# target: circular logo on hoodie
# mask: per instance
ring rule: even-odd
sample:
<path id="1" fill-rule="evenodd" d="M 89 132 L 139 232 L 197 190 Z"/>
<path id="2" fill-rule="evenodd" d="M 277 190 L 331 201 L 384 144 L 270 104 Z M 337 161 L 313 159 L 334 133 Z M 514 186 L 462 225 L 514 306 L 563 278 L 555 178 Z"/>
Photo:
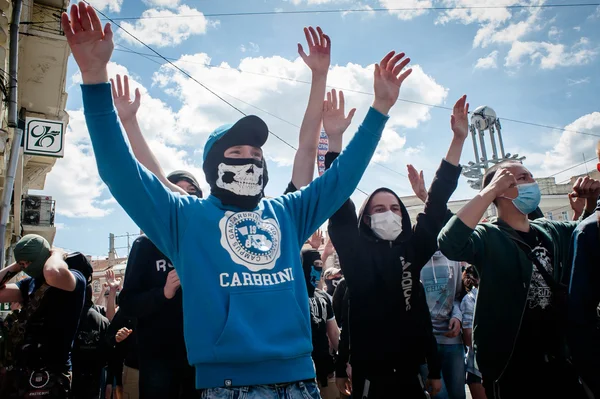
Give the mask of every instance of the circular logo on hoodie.
<path id="1" fill-rule="evenodd" d="M 235 213 L 228 211 L 220 221 L 221 237 L 221 245 L 228 252 L 235 263 L 243 266 L 254 272 L 262 270 L 269 270 L 273 268 L 280 255 L 280 229 L 278 223 L 273 219 L 262 219 L 262 212 L 239 212 Z"/>

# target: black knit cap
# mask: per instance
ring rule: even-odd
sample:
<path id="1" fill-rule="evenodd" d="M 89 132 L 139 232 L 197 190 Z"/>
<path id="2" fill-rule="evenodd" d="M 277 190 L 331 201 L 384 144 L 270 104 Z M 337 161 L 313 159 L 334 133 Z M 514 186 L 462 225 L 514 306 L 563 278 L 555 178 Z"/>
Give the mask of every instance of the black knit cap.
<path id="1" fill-rule="evenodd" d="M 191 184 L 196 188 L 198 198 L 203 198 L 203 194 L 201 189 L 195 177 L 191 173 L 182 170 L 178 170 L 171 173 L 166 177 L 171 183 L 176 184 L 181 181 L 185 181 Z"/>

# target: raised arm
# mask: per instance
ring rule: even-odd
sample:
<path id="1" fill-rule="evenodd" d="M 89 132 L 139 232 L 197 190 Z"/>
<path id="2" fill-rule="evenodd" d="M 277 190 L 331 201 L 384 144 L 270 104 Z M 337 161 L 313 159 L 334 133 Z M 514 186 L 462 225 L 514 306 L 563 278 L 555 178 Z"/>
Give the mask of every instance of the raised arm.
<path id="1" fill-rule="evenodd" d="M 298 53 L 312 72 L 312 79 L 308 105 L 301 125 L 299 139 L 299 146 L 294 159 L 292 178 L 292 183 L 297 189 L 306 186 L 313 180 L 315 163 L 321 127 L 322 105 L 325 94 L 327 75 L 330 64 L 331 39 L 318 27 L 316 28 L 303 28 L 309 51 L 308 56 L 304 51 L 302 45 L 298 42 Z"/>
<path id="2" fill-rule="evenodd" d="M 9 302 L 22 302 L 23 298 L 20 290 L 18 285 L 13 283 L 5 284 L 23 269 L 16 262 L 11 265 L 6 267 L 0 271 L 0 303 Z"/>
<path id="3" fill-rule="evenodd" d="M 141 103 L 141 92 L 136 87 L 135 94 L 135 99 L 131 101 L 128 75 L 125 75 L 122 82 L 120 75 L 116 75 L 116 82 L 111 78 L 112 93 L 115 106 L 124 129 L 126 133 L 136 159 L 158 178 L 163 184 L 173 192 L 179 193 L 183 195 L 189 195 L 186 191 L 169 181 L 166 176 L 156 157 L 151 150 L 142 134 L 136 115 Z"/>
<path id="4" fill-rule="evenodd" d="M 426 198 L 424 212 L 417 215 L 417 222 L 414 228 L 413 239 L 416 255 L 422 259 L 412 264 L 417 265 L 425 265 L 437 249 L 437 237 L 447 220 L 447 203 L 457 186 L 461 170 L 459 163 L 463 145 L 468 133 L 468 105 L 466 101 L 466 96 L 462 96 L 456 103 L 451 118 L 451 127 L 453 134 L 452 140 L 446 156 L 437 170 Z M 420 184 L 412 184 L 415 179 L 414 172 L 409 166 L 409 173 L 412 177 L 411 184 L 418 186 L 416 191 L 419 196 Z M 416 275 L 420 275 L 420 270 L 415 270 Z"/>
<path id="5" fill-rule="evenodd" d="M 397 55 L 391 51 L 381 60 L 381 66 L 376 65 L 374 76 L 375 100 L 364 121 L 354 137 L 329 170 L 306 187 L 298 192 L 284 196 L 279 198 L 289 212 L 290 216 L 295 222 L 300 245 L 343 204 L 356 188 L 366 169 L 374 153 L 388 118 L 387 114 L 397 100 L 401 84 L 412 70 L 402 71 L 410 60 L 404 57 L 404 52 Z"/>
<path id="6" fill-rule="evenodd" d="M 121 283 L 121 279 L 116 279 L 113 269 L 109 269 L 105 271 L 106 286 L 109 290 L 109 294 L 107 298 L 106 309 L 106 316 L 109 321 L 112 321 L 116 312 L 116 295 Z"/>
<path id="7" fill-rule="evenodd" d="M 75 290 L 77 281 L 75 276 L 69 269 L 67 264 L 65 261 L 65 254 L 63 251 L 55 249 L 44 265 L 43 272 L 44 278 L 47 284 L 53 287 L 70 292 Z"/>
<path id="8" fill-rule="evenodd" d="M 180 216 L 181 207 L 192 201 L 189 196 L 174 195 L 150 172 L 136 160 L 123 133 L 113 104 L 110 85 L 108 78 L 107 65 L 113 50 L 112 31 L 108 23 L 103 30 L 100 20 L 92 7 L 80 2 L 78 6 L 72 5 L 70 18 L 66 13 L 62 13 L 62 26 L 74 57 L 81 71 L 83 83 L 82 88 L 85 116 L 100 176 L 109 188 L 113 196 L 133 220 L 152 240 L 163 253 L 173 260 L 177 252 L 179 232 L 185 230 L 188 218 Z"/>
<path id="9" fill-rule="evenodd" d="M 486 210 L 497 196 L 504 194 L 507 190 L 516 185 L 516 179 L 508 170 L 500 168 L 496 172 L 490 184 L 482 190 L 471 200 L 457 212 L 443 228 L 438 236 L 438 245 L 443 254 L 451 260 L 468 262 L 477 267 L 481 267 L 480 257 L 483 253 L 485 248 L 486 235 L 484 227 L 476 228 L 478 223 L 482 218 Z"/>

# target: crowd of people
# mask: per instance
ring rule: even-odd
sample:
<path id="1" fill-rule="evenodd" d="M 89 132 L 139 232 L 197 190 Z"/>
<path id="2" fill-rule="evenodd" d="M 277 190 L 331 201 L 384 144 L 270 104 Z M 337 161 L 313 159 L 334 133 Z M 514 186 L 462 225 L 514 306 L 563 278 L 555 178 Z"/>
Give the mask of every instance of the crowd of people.
<path id="1" fill-rule="evenodd" d="M 461 174 L 460 156 L 469 133 L 467 96 L 457 100 L 450 119 L 450 145 L 427 190 L 423 173 L 408 164 L 409 181 L 425 208 L 413 222 L 399 195 L 384 186 L 369 195 L 358 211 L 350 198 L 371 160 L 402 85 L 411 73 L 405 53 L 389 52 L 374 67 L 374 102 L 352 140 L 343 148 L 343 135 L 351 123 L 355 110 L 346 113 L 343 93 L 325 89 L 332 41 L 321 29 L 305 28 L 308 55 L 299 44 L 299 54 L 312 72 L 312 84 L 290 182 L 281 197 L 265 197 L 268 169 L 262 148 L 270 135 L 266 124 L 254 115 L 214 130 L 203 149 L 203 170 L 211 192 L 206 197 L 194 175 L 181 170 L 166 175 L 144 139 L 136 115 L 142 98 L 137 90 L 132 101 L 127 76 L 109 80 L 107 68 L 113 48 L 111 27 L 102 25 L 92 6 L 80 3 L 62 16 L 62 26 L 81 73 L 85 116 L 101 178 L 119 203 L 144 233 L 132 246 L 123 284 L 107 269 L 105 307 L 92 303 L 92 266 L 81 253 L 67 254 L 36 235 L 25 236 L 14 246 L 15 263 L 0 271 L 0 302 L 11 302 L 12 313 L 3 321 L 0 363 L 0 397 L 14 399 L 41 397 L 61 399 L 256 398 L 465 398 L 466 385 L 473 399 L 527 398 L 531 397 L 600 398 L 600 290 L 595 289 L 600 263 L 600 181 L 585 177 L 577 179 L 568 198 L 575 215 L 573 222 L 548 221 L 540 211 L 541 190 L 529 170 L 517 160 L 498 163 L 485 172 L 482 190 L 455 215 L 446 207 Z M 313 179 L 321 127 L 326 131 L 329 145 L 323 174 Z M 498 217 L 485 220 L 486 210 L 493 205 Z M 30 276 L 15 283 L 9 281 L 21 271 Z M 327 222 L 327 240 L 319 228 Z"/>

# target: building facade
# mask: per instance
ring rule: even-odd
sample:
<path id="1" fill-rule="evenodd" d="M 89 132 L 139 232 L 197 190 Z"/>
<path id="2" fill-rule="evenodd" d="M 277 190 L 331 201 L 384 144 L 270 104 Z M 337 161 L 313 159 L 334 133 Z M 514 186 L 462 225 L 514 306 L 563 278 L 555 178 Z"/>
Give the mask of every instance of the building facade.
<path id="1" fill-rule="evenodd" d="M 64 150 L 64 133 L 69 120 L 65 109 L 67 97 L 65 89 L 69 48 L 60 23 L 60 15 L 69 5 L 69 0 L 0 0 L 0 67 L 3 72 L 0 85 L 5 100 L 9 98 L 11 86 L 17 85 L 16 103 L 18 115 L 17 127 L 11 127 L 7 121 L 8 106 L 4 100 L 0 105 L 0 113 L 3 117 L 0 130 L 0 195 L 4 195 L 14 176 L 14 190 L 9 209 L 3 211 L 8 213 L 3 249 L 7 265 L 12 261 L 12 246 L 24 235 L 33 233 L 43 236 L 52 244 L 57 233 L 54 224 L 55 204 L 51 197 L 28 194 L 30 190 L 44 190 L 46 177 Z M 52 131 L 37 140 L 45 147 L 53 143 L 60 144 L 60 152 L 31 152 L 28 146 L 29 131 L 36 128 L 30 121 L 54 121 L 57 126 L 61 126 L 61 131 Z M 15 80 L 6 72 L 11 70 L 10 60 L 11 46 L 18 46 L 17 75 Z M 14 8 L 21 6 L 20 19 L 12 27 L 18 26 L 18 40 L 11 42 L 11 20 L 15 15 Z M 13 157 L 11 149 L 16 144 L 20 145 L 14 175 L 8 174 Z M 18 129 L 22 131 L 23 141 L 15 144 L 14 139 Z M 38 132 L 33 131 L 33 137 L 38 137 L 45 127 L 38 123 Z"/>

